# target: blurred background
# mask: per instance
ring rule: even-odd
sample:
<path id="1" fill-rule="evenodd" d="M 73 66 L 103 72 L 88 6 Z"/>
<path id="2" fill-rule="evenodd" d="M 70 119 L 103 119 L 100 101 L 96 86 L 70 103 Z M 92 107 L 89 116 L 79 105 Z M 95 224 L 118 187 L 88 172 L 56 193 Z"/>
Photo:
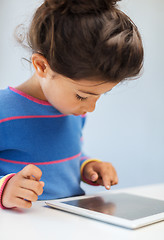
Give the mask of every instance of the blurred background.
<path id="1" fill-rule="evenodd" d="M 129 15 L 138 27 L 142 37 L 145 51 L 144 69 L 140 78 L 136 80 L 130 80 L 118 85 L 108 94 L 103 95 L 97 104 L 95 112 L 88 114 L 88 116 L 84 131 L 84 151 L 93 158 L 98 158 L 102 160 L 111 162 L 117 171 L 119 179 L 119 185 L 111 187 L 114 189 L 160 183 L 164 182 L 164 13 L 164 0 L 123 0 L 118 4 L 122 10 Z M 5 88 L 8 86 L 16 86 L 28 79 L 32 74 L 32 68 L 28 62 L 21 58 L 30 58 L 30 52 L 20 46 L 14 39 L 14 31 L 16 26 L 23 23 L 25 31 L 35 10 L 42 2 L 38 0 L 0 0 L 0 69 L 1 75 L 0 84 L 0 88 Z M 103 187 L 93 187 L 82 183 L 82 187 L 85 189 L 86 193 L 92 193 L 105 190 Z"/>

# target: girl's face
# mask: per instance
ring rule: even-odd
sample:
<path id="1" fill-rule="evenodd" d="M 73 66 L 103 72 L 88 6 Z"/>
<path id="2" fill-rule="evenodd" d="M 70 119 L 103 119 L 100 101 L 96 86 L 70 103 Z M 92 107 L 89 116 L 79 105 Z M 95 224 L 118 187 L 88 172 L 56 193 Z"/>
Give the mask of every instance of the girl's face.
<path id="1" fill-rule="evenodd" d="M 102 81 L 97 81 L 93 79 L 75 81 L 65 77 L 59 74 L 56 74 L 56 76 L 52 78 L 53 77 L 42 78 L 40 81 L 40 85 L 43 93 L 46 100 L 59 111 L 64 114 L 69 115 L 80 115 L 84 114 L 88 112 L 93 112 L 95 108 L 97 100 L 99 99 L 101 95 L 111 90 L 118 83 L 105 83 Z"/>

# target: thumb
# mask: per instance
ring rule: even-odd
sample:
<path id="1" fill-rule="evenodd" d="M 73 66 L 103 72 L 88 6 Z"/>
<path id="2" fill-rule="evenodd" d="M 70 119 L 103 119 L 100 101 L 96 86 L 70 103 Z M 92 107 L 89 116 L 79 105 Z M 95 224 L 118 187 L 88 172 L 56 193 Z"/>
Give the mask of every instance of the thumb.
<path id="1" fill-rule="evenodd" d="M 99 176 L 98 176 L 97 172 L 94 171 L 94 170 L 90 170 L 87 172 L 85 172 L 85 176 L 87 179 L 92 181 L 93 182 L 97 181 Z"/>
<path id="2" fill-rule="evenodd" d="M 30 164 L 26 166 L 20 171 L 21 175 L 25 178 L 29 178 L 30 179 L 39 181 L 40 180 L 42 175 L 42 171 L 36 166 L 32 164 Z"/>
<path id="3" fill-rule="evenodd" d="M 41 186 L 44 187 L 45 183 L 42 181 L 40 181 Z"/>

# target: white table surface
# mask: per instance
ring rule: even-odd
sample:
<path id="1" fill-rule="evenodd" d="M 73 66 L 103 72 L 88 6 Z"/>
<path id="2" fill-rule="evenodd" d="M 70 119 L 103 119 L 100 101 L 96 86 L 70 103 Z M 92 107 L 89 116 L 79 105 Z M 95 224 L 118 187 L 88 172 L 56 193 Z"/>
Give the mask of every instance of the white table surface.
<path id="1" fill-rule="evenodd" d="M 50 208 L 45 206 L 44 201 L 39 201 L 35 203 L 34 202 L 32 208 L 25 210 L 0 210 L 0 240 L 8 240 L 12 239 L 17 240 L 52 240 L 50 239 L 59 240 L 75 240 L 73 239 L 82 240 L 141 240 L 164 240 L 164 221 L 157 223 L 135 230 L 130 230 L 94 220 Z M 164 184 L 159 184 L 153 185 L 131 188 L 118 190 L 112 190 L 115 192 L 123 191 L 127 193 L 131 193 L 154 198 L 164 200 Z"/>

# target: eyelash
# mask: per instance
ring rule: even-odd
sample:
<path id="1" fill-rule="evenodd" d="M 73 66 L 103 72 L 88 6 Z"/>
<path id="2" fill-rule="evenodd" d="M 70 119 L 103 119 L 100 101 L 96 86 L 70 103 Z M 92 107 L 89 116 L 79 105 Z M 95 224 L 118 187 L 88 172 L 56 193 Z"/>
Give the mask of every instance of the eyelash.
<path id="1" fill-rule="evenodd" d="M 76 98 L 81 101 L 83 101 L 87 99 L 87 97 L 84 98 L 80 96 L 77 94 L 76 93 Z"/>

